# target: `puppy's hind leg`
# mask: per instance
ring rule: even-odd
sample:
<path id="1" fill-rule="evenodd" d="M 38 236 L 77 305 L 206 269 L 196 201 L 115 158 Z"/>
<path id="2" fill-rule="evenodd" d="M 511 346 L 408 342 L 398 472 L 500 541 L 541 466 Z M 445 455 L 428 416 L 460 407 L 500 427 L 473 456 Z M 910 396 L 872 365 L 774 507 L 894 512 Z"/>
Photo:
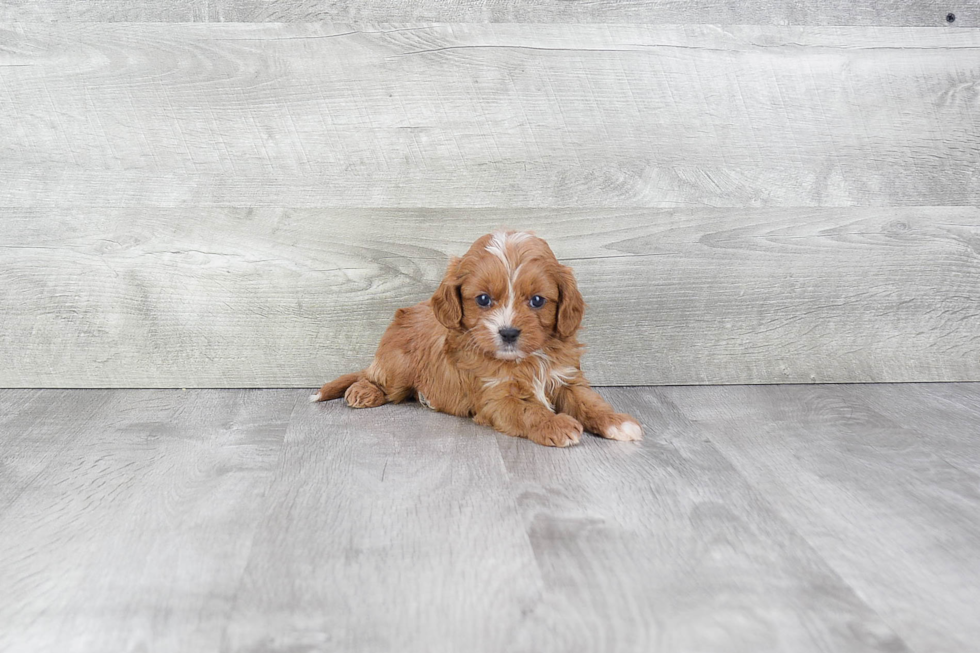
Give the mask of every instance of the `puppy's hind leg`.
<path id="1" fill-rule="evenodd" d="M 311 402 L 325 401 L 338 398 L 343 396 L 348 405 L 354 408 L 367 408 L 380 406 L 389 401 L 396 401 L 400 399 L 392 399 L 378 383 L 367 378 L 367 374 L 370 370 L 344 375 L 333 381 L 326 384 L 315 394 L 310 397 Z"/>
<path id="2" fill-rule="evenodd" d="M 365 378 L 378 387 L 383 394 L 384 402 L 400 403 L 412 396 L 414 383 L 414 375 L 410 357 L 405 352 L 392 348 L 380 347 L 373 364 L 365 371 Z"/>
<path id="3" fill-rule="evenodd" d="M 364 372 L 362 371 L 343 375 L 336 379 L 323 385 L 320 390 L 309 398 L 310 402 L 328 401 L 343 396 L 346 390 L 364 376 Z"/>
<path id="4" fill-rule="evenodd" d="M 395 320 L 385 333 L 380 343 L 373 362 L 368 368 L 360 372 L 343 376 L 336 380 L 323 386 L 318 394 L 311 397 L 311 401 L 321 401 L 344 396 L 348 405 L 354 408 L 367 408 L 380 406 L 388 402 L 399 403 L 412 395 L 414 376 L 412 370 L 411 357 L 400 347 L 397 341 L 403 330 L 399 321 L 404 317 L 404 309 L 400 309 Z"/>
<path id="5" fill-rule="evenodd" d="M 346 403 L 353 408 L 370 408 L 380 406 L 387 402 L 387 400 L 384 390 L 376 384 L 363 377 L 348 388 L 344 396 Z"/>
<path id="6" fill-rule="evenodd" d="M 371 366 L 366 370 L 363 377 L 355 383 L 346 391 L 345 399 L 352 408 L 365 408 L 376 407 L 389 402 L 394 403 L 399 403 L 403 401 L 412 393 L 411 376 L 407 373 L 409 368 L 404 364 L 403 356 L 379 352 Z"/>

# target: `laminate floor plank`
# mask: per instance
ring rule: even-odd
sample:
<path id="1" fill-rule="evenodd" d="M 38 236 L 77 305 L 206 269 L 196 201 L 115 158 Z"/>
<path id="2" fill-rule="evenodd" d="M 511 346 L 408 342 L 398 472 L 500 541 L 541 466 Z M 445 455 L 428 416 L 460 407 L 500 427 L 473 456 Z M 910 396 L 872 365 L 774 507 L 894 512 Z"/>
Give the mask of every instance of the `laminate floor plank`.
<path id="1" fill-rule="evenodd" d="M 850 387 L 843 391 L 856 400 L 890 420 L 916 432 L 919 436 L 916 440 L 918 446 L 928 449 L 953 466 L 980 476 L 980 383 L 957 384 L 869 384 Z"/>
<path id="2" fill-rule="evenodd" d="M 224 643 L 224 651 L 498 651 L 509 650 L 513 633 L 534 609 L 541 591 L 539 571 L 508 486 L 507 475 L 492 431 L 467 420 L 429 411 L 414 403 L 355 411 L 336 401 L 298 410 L 292 419 L 274 481 Z"/>
<path id="3" fill-rule="evenodd" d="M 980 240 L 980 206 L 916 208 L 585 209 L 195 209 L 189 221 L 187 209 L 118 208 L 0 209 L 0 387 L 169 388 L 309 387 L 368 364 L 396 309 L 429 299 L 439 285 L 451 256 L 462 255 L 476 238 L 507 224 L 538 233 L 574 271 L 588 307 L 583 320 L 584 366 L 595 385 L 956 381 L 980 379 L 980 320 L 960 319 L 975 314 L 980 260 L 973 248 Z"/>
<path id="4" fill-rule="evenodd" d="M 980 623 L 976 606 L 980 604 L 980 475 L 950 464 L 921 433 L 873 408 L 873 401 L 860 400 L 860 387 L 832 386 L 793 386 L 670 388 L 653 391 L 678 406 L 802 536 L 911 648 L 919 653 L 978 650 Z M 924 404 L 915 392 L 941 392 L 942 386 L 909 386 L 909 412 Z M 976 428 L 951 420 L 951 427 L 965 429 L 961 436 L 973 438 L 976 448 Z M 964 387 L 948 386 L 951 393 L 964 392 Z M 967 392 L 980 391 L 978 384 L 969 384 Z"/>
<path id="5" fill-rule="evenodd" d="M 699 426 L 648 388 L 605 389 L 603 393 L 618 409 L 639 416 L 648 433 L 643 444 L 611 442 L 590 436 L 566 456 L 503 436 L 498 437 L 545 584 L 543 599 L 519 632 L 513 651 L 905 651 L 907 647 L 794 530 L 703 435 Z"/>
<path id="6" fill-rule="evenodd" d="M 637 416 L 647 428 L 643 443 L 616 443 L 589 436 L 571 450 L 549 449 L 410 404 L 355 411 L 338 402 L 308 404 L 308 390 L 0 390 L 0 600 L 0 651 L 222 651 L 229 653 L 320 651 L 444 651 L 537 653 L 588 651 L 912 651 L 980 651 L 975 605 L 980 605 L 980 477 L 972 469 L 980 444 L 974 434 L 980 384 L 600 388 L 614 405 Z"/>
<path id="7" fill-rule="evenodd" d="M 900 2 L 877 0 L 857 4 L 822 0 L 750 0 L 734 3 L 711 0 L 686 1 L 672 0 L 596 0 L 586 3 L 571 3 L 558 0 L 487 0 L 477 3 L 459 3 L 442 0 L 381 0 L 367 4 L 346 0 L 337 0 L 327 3 L 305 0 L 281 3 L 264 0 L 146 0 L 136 3 L 125 0 L 102 0 L 80 3 L 69 0 L 7 0 L 0 7 L 0 20 L 11 22 L 314 22 L 326 21 L 362 23 L 366 22 L 515 23 L 589 23 L 709 24 L 732 25 L 754 24 L 789 25 L 945 26 L 947 13 L 951 6 L 935 0 Z M 976 13 L 967 6 L 956 6 L 956 26 L 975 27 L 978 23 Z"/>
<path id="8" fill-rule="evenodd" d="M 53 448 L 64 445 L 39 476 L 0 517 L 0 651 L 163 651 L 216 650 L 248 555 L 260 500 L 269 481 L 291 410 L 298 398 L 296 392 L 256 391 L 51 391 L 43 394 L 50 400 L 34 411 L 39 423 L 62 422 L 62 432 L 46 429 Z M 94 403 L 96 416 L 76 427 L 61 405 Z M 2 439 L 16 438 L 7 425 Z"/>
<path id="9" fill-rule="evenodd" d="M 4 179 L 0 207 L 173 207 L 192 215 L 209 207 L 404 207 L 592 208 L 977 206 L 980 198 L 975 172 L 980 161 L 974 89 L 980 29 L 959 27 L 813 26 L 715 24 L 360 23 L 340 24 L 316 21 L 295 23 L 158 23 L 0 22 L 0 179 Z"/>
<path id="10" fill-rule="evenodd" d="M 0 394 L 0 514 L 38 479 L 47 467 L 92 420 L 100 415 L 99 410 L 112 395 L 104 391 L 75 391 L 3 390 Z"/>

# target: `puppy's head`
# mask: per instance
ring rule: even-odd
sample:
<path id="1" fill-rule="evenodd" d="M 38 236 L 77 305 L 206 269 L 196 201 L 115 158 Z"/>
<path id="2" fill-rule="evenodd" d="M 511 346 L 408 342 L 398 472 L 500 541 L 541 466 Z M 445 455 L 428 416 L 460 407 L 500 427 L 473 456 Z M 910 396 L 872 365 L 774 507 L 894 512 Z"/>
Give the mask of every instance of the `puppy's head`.
<path id="1" fill-rule="evenodd" d="M 442 282 L 431 301 L 436 318 L 446 327 L 466 334 L 473 346 L 490 356 L 504 360 L 518 360 L 543 347 L 551 339 L 564 340 L 574 335 L 581 323 L 585 306 L 570 268 L 560 264 L 545 241 L 527 232 L 499 232 L 479 238 L 463 257 L 452 259 Z"/>

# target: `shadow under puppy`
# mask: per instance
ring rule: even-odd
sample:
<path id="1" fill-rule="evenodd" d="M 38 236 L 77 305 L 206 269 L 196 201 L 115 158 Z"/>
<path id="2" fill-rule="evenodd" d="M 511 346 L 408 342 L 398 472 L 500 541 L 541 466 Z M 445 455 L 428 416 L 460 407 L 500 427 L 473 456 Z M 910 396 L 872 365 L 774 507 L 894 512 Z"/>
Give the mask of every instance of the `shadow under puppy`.
<path id="1" fill-rule="evenodd" d="M 577 443 L 584 429 L 612 440 L 639 440 L 643 436 L 639 423 L 627 414 L 618 413 L 590 387 L 579 366 L 583 346 L 575 339 L 586 307 L 570 268 L 560 264 L 545 241 L 529 233 L 511 231 L 485 235 L 476 241 L 462 258 L 452 258 L 442 283 L 430 300 L 396 311 L 394 320 L 383 335 L 372 364 L 364 371 L 345 375 L 325 385 L 309 399 L 321 402 L 343 396 L 352 408 L 366 408 L 413 398 L 435 410 L 459 416 L 472 416 L 475 422 L 543 445 L 563 447 Z"/>

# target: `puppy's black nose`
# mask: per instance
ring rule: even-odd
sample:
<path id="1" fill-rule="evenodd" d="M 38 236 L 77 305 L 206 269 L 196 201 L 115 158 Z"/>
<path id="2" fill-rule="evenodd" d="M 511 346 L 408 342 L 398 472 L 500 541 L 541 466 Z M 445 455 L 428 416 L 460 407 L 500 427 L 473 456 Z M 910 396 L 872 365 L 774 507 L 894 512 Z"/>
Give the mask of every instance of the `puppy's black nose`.
<path id="1" fill-rule="evenodd" d="M 518 328 L 508 327 L 499 329 L 498 333 L 499 333 L 504 343 L 513 344 L 518 338 L 521 332 Z"/>

